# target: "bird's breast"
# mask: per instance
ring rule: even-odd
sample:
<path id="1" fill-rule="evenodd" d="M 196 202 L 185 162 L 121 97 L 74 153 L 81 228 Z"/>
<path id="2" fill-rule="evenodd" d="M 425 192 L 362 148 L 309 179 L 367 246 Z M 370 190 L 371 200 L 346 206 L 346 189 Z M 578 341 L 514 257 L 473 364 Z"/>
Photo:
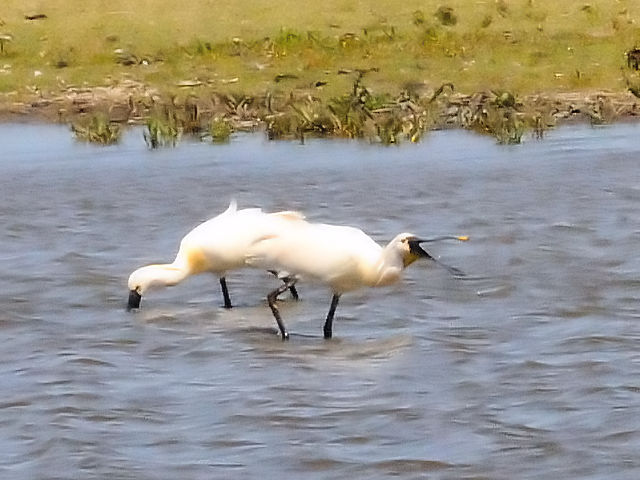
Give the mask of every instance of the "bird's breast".
<path id="1" fill-rule="evenodd" d="M 207 257 L 201 249 L 197 248 L 188 248 L 185 255 L 189 270 L 192 274 L 196 274 L 204 272 L 210 269 L 210 263 Z"/>

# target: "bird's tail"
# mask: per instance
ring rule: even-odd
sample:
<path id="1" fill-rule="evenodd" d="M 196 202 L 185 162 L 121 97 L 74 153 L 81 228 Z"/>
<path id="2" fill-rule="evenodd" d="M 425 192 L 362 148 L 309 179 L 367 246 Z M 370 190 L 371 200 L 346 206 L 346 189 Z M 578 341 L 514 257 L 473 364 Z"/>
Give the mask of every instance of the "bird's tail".
<path id="1" fill-rule="evenodd" d="M 231 199 L 228 209 L 223 213 L 227 214 L 234 213 L 237 211 L 237 202 L 235 199 Z"/>

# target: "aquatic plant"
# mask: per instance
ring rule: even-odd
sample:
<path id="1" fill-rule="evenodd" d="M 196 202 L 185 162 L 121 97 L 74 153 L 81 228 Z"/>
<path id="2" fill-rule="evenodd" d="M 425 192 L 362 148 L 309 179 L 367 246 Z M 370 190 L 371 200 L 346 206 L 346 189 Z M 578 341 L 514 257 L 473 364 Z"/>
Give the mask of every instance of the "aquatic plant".
<path id="1" fill-rule="evenodd" d="M 223 100 L 225 104 L 228 115 L 237 117 L 241 119 L 250 118 L 249 108 L 254 102 L 254 97 L 239 93 L 229 93 L 224 96 Z"/>
<path id="2" fill-rule="evenodd" d="M 526 125 L 522 114 L 516 109 L 519 105 L 515 97 L 512 93 L 504 91 L 505 92 L 493 92 L 493 97 L 489 96 L 483 97 L 479 102 L 476 109 L 468 120 L 467 128 L 470 128 L 477 132 L 494 136 L 499 144 L 519 144 L 525 131 Z"/>
<path id="3" fill-rule="evenodd" d="M 353 84 L 350 92 L 341 96 L 330 99 L 328 103 L 328 108 L 332 114 L 335 125 L 335 132 L 340 135 L 350 138 L 359 138 L 363 137 L 368 123 L 373 117 L 367 103 L 371 101 L 371 94 L 368 88 L 363 85 L 362 79 L 366 72 L 360 70 Z"/>
<path id="4" fill-rule="evenodd" d="M 516 112 L 511 109 L 505 110 L 494 107 L 488 106 L 483 109 L 482 114 L 477 117 L 475 130 L 494 136 L 499 144 L 519 144 L 525 131 L 525 125 Z"/>
<path id="5" fill-rule="evenodd" d="M 116 143 L 120 140 L 121 134 L 121 129 L 119 123 L 111 122 L 105 114 L 100 113 L 90 116 L 88 122 L 80 120 L 70 126 L 77 139 L 103 145 L 108 145 Z"/>
<path id="6" fill-rule="evenodd" d="M 143 134 L 144 140 L 149 148 L 154 149 L 161 147 L 175 146 L 179 139 L 181 132 L 177 114 L 175 108 L 167 106 L 157 108 L 146 121 L 146 128 Z"/>
<path id="7" fill-rule="evenodd" d="M 397 110 L 393 110 L 382 117 L 375 122 L 377 135 L 380 142 L 384 145 L 390 145 L 399 143 L 403 130 L 403 119 Z"/>
<path id="8" fill-rule="evenodd" d="M 296 98 L 292 95 L 284 105 L 280 105 L 274 114 L 274 98 L 269 95 L 264 99 L 269 113 L 264 117 L 268 139 L 299 138 L 303 143 L 306 136 L 321 136 L 332 135 L 350 138 L 365 138 L 387 145 L 400 143 L 404 139 L 417 143 L 429 128 L 436 124 L 438 114 L 436 102 L 447 86 L 453 88 L 449 83 L 443 84 L 430 95 L 421 97 L 404 90 L 399 97 L 393 98 L 387 94 L 373 94 L 362 80 L 366 72 L 358 72 L 349 91 L 345 94 L 333 97 L 327 103 L 311 95 L 306 95 Z"/>
<path id="9" fill-rule="evenodd" d="M 297 129 L 297 124 L 293 116 L 281 112 L 281 113 L 272 114 L 265 117 L 267 138 L 270 140 L 274 140 L 283 139 L 291 136 Z"/>
<path id="10" fill-rule="evenodd" d="M 197 99 L 193 97 L 188 97 L 183 106 L 179 111 L 177 120 L 183 133 L 189 135 L 194 135 L 196 136 L 200 134 L 202 129 L 202 121 L 198 105 Z"/>
<path id="11" fill-rule="evenodd" d="M 546 132 L 556 126 L 557 121 L 554 115 L 554 109 L 549 105 L 539 104 L 534 111 L 525 113 L 525 123 L 527 127 L 531 129 L 535 138 L 539 140 L 543 139 Z"/>
<path id="12" fill-rule="evenodd" d="M 325 135 L 334 131 L 336 126 L 327 107 L 316 99 L 308 95 L 302 102 L 291 104 L 291 108 L 295 114 L 296 122 L 296 134 L 303 143 L 305 135 Z"/>
<path id="13" fill-rule="evenodd" d="M 437 123 L 438 115 L 437 101 L 447 88 L 453 91 L 453 84 L 446 82 L 439 87 L 430 95 L 421 95 L 409 89 L 403 90 L 397 98 L 391 101 L 387 101 L 382 108 L 371 110 L 375 122 L 378 139 L 383 144 L 387 145 L 399 143 L 403 137 L 413 143 L 419 142 L 425 133 Z"/>
<path id="14" fill-rule="evenodd" d="M 213 143 L 223 143 L 228 142 L 230 137 L 233 132 L 233 128 L 229 120 L 224 117 L 214 117 L 210 122 L 207 134 Z"/>
<path id="15" fill-rule="evenodd" d="M 515 110 L 511 109 L 501 112 L 495 112 L 493 119 L 491 113 L 489 116 L 489 120 L 488 124 L 491 125 L 492 132 L 499 144 L 519 144 L 525 131 L 525 124 Z"/>
<path id="16" fill-rule="evenodd" d="M 327 106 L 317 99 L 309 95 L 299 99 L 290 99 L 283 111 L 275 114 L 270 114 L 265 117 L 267 135 L 269 139 L 294 138 L 299 138 L 303 143 L 306 135 L 325 135 L 333 133 L 336 127 L 333 117 Z"/>
<path id="17" fill-rule="evenodd" d="M 598 95 L 594 104 L 589 106 L 586 110 L 586 113 L 592 125 L 604 125 L 613 123 L 617 117 L 617 111 L 610 98 L 606 97 L 602 95 Z"/>

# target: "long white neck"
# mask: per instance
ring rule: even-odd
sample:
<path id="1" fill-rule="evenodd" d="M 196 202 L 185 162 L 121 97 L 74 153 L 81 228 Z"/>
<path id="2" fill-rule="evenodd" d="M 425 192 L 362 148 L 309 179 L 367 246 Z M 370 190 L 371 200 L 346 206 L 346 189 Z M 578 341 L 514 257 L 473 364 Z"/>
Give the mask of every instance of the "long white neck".
<path id="1" fill-rule="evenodd" d="M 130 288 L 140 287 L 141 293 L 150 290 L 154 290 L 165 287 L 176 285 L 185 279 L 190 274 L 189 270 L 180 263 L 175 262 L 171 264 L 157 264 L 145 266 L 133 272 L 130 278 L 129 283 Z"/>
<path id="2" fill-rule="evenodd" d="M 402 253 L 393 244 L 389 244 L 381 250 L 379 259 L 377 261 L 369 283 L 372 286 L 384 286 L 392 284 L 398 281 L 405 267 Z"/>
<path id="3" fill-rule="evenodd" d="M 189 274 L 187 270 L 176 264 L 165 264 L 163 265 L 151 265 L 154 269 L 156 283 L 161 283 L 165 286 L 173 286 L 184 280 Z"/>

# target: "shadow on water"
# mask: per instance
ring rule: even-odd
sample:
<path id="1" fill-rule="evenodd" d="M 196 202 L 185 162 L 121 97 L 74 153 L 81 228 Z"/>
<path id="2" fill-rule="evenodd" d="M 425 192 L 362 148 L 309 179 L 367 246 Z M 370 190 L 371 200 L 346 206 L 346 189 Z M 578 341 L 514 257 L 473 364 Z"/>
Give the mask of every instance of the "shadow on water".
<path id="1" fill-rule="evenodd" d="M 419 144 L 385 148 L 357 142 L 309 140 L 305 146 L 292 142 L 268 142 L 260 135 L 241 136 L 222 146 L 186 142 L 174 149 L 147 151 L 139 131 L 127 132 L 121 145 L 99 148 L 71 141 L 67 128 L 8 124 L 0 127 L 2 206 L 0 317 L 3 393 L 0 471 L 14 478 L 253 478 L 257 476 L 327 479 L 351 475 L 361 478 L 635 478 L 639 469 L 640 429 L 639 294 L 638 124 L 626 124 L 608 128 L 568 127 L 552 131 L 543 142 L 527 142 L 517 147 L 499 147 L 490 139 L 458 131 L 435 132 Z M 145 298 L 140 312 L 125 312 L 127 275 L 141 264 L 171 261 L 184 232 L 226 208 L 232 197 L 242 206 L 302 210 L 311 220 L 356 225 L 382 244 L 402 230 L 425 235 L 468 234 L 470 243 L 435 243 L 429 251 L 443 262 L 462 269 L 468 276 L 457 280 L 435 264 L 415 263 L 395 287 L 344 294 L 338 309 L 332 341 L 322 339 L 322 325 L 331 301 L 327 290 L 300 283 L 301 302 L 285 298 L 280 307 L 292 339 L 282 343 L 264 297 L 278 281 L 257 271 L 233 272 L 227 277 L 235 309 L 225 311 L 216 278 L 205 275 Z"/>

